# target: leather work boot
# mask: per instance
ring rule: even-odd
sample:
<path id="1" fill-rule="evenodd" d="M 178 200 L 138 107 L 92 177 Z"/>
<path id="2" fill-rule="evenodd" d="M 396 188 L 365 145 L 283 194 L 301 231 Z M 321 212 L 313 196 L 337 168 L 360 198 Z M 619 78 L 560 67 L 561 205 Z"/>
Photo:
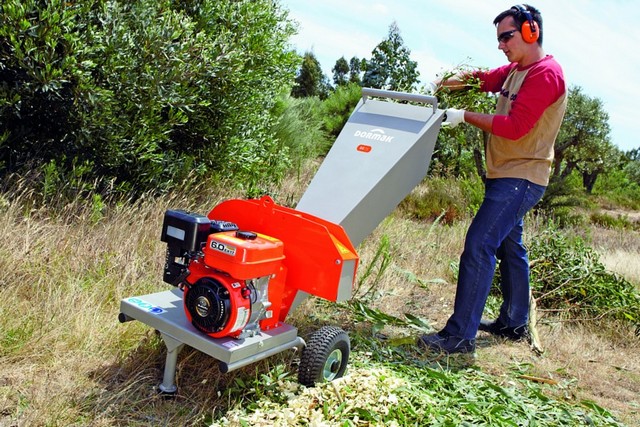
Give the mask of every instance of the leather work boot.
<path id="1" fill-rule="evenodd" d="M 483 319 L 481 320 L 478 330 L 488 332 L 493 335 L 509 339 L 513 341 L 517 341 L 530 338 L 527 324 L 516 327 L 507 327 L 499 320 L 492 321 Z"/>
<path id="2" fill-rule="evenodd" d="M 465 353 L 473 353 L 475 350 L 475 340 L 469 340 L 455 337 L 444 331 L 440 331 L 440 332 L 422 336 L 418 338 L 417 343 L 418 347 L 428 349 L 435 352 L 448 354 Z"/>

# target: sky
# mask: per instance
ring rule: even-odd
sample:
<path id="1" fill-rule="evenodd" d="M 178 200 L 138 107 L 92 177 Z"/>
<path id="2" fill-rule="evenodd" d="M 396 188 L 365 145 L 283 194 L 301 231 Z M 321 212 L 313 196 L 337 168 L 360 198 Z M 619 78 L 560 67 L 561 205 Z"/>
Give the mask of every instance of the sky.
<path id="1" fill-rule="evenodd" d="M 499 50 L 493 19 L 502 11 L 510 8 L 516 3 L 496 0 L 281 0 L 282 7 L 289 10 L 289 17 L 298 24 L 298 34 L 291 39 L 292 46 L 301 54 L 307 51 L 313 52 L 328 78 L 332 79 L 331 69 L 342 55 L 348 61 L 353 57 L 369 59 L 374 48 L 388 36 L 389 26 L 396 21 L 405 45 L 411 52 L 411 59 L 418 63 L 421 84 L 434 80 L 440 74 L 463 64 L 475 67 L 493 68 L 507 63 L 506 56 Z M 632 0 L 530 0 L 530 4 L 540 10 L 543 18 L 544 53 L 553 55 L 563 68 L 568 86 L 580 86 L 587 96 L 600 99 L 609 115 L 610 135 L 612 143 L 625 152 L 640 147 L 640 138 L 637 134 L 640 127 L 640 78 L 636 73 L 640 68 L 640 2 Z"/>

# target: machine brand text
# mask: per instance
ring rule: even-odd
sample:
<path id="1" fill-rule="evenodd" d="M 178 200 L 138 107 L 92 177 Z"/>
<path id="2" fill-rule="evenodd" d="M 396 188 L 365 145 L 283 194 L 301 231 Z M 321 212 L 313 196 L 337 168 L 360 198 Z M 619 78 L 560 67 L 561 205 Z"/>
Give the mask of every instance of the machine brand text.
<path id="1" fill-rule="evenodd" d="M 359 130 L 355 131 L 354 136 L 365 139 L 370 140 L 385 142 L 390 142 L 396 137 L 390 136 L 385 134 L 384 130 L 380 129 L 374 129 L 370 131 L 365 131 Z"/>

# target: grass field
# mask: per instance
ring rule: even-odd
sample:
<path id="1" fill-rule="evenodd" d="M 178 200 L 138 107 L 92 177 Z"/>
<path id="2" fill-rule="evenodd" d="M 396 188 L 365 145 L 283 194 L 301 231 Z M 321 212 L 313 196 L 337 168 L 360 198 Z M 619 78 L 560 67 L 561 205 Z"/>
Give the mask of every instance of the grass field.
<path id="1" fill-rule="evenodd" d="M 545 353 L 537 356 L 526 343 L 510 343 L 480 334 L 478 356 L 471 366 L 460 366 L 421 355 L 409 344 L 419 332 L 407 327 L 387 325 L 375 329 L 369 321 L 355 321 L 350 307 L 311 299 L 290 318 L 303 334 L 322 324 L 334 321 L 350 332 L 353 343 L 353 360 L 349 375 L 335 384 L 307 390 L 295 384 L 296 353 L 287 352 L 223 376 L 212 359 L 188 348 L 180 354 L 176 379 L 180 388 L 176 399 L 161 399 L 155 388 L 161 380 L 165 351 L 160 337 L 140 322 L 117 323 L 121 298 L 170 288 L 161 279 L 165 246 L 159 239 L 162 216 L 166 208 L 180 208 L 205 213 L 223 197 L 223 192 L 196 191 L 197 196 L 187 194 L 99 209 L 90 201 L 80 200 L 51 208 L 31 208 L 26 194 L 0 198 L 0 426 L 76 426 L 245 425 L 389 425 L 411 425 L 419 415 L 427 425 L 444 420 L 481 424 L 510 412 L 522 417 L 517 423 L 547 414 L 551 421 L 536 425 L 640 425 L 640 342 L 628 325 L 605 323 L 575 323 L 543 314 L 538 328 Z M 384 272 L 359 285 L 358 296 L 365 296 L 371 308 L 399 318 L 407 312 L 424 319 L 437 330 L 451 313 L 455 286 L 451 265 L 458 260 L 468 219 L 449 226 L 409 220 L 396 212 L 384 221 L 359 248 L 363 268 L 373 262 L 383 240 L 388 241 L 389 264 Z M 640 245 L 638 232 L 591 229 L 589 237 L 610 268 L 638 284 L 637 258 Z M 275 190 L 275 199 L 286 204 L 299 198 L 299 184 Z M 528 224 L 527 236 L 534 236 L 539 223 Z M 275 420 L 281 412 L 290 418 Z M 497 305 L 489 303 L 488 316 Z"/>

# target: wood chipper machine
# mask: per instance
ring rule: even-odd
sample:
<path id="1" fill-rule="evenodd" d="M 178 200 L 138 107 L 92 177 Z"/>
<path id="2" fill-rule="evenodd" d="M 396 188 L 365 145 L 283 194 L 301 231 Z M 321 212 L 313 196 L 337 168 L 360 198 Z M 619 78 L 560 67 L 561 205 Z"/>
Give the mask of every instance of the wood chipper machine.
<path id="1" fill-rule="evenodd" d="M 160 240 L 168 244 L 163 280 L 175 287 L 170 290 L 121 299 L 119 321 L 138 320 L 159 331 L 167 348 L 163 380 L 158 389 L 164 394 L 176 393 L 175 374 L 178 354 L 186 344 L 216 359 L 223 374 L 289 349 L 301 349 L 298 380 L 307 386 L 341 377 L 346 369 L 350 351 L 348 334 L 336 326 L 323 326 L 305 341 L 285 318 L 310 295 L 339 303 L 350 299 L 359 261 L 356 248 L 426 175 L 444 113 L 437 108 L 437 98 L 430 96 L 363 88 L 362 97 L 295 209 L 278 205 L 268 196 L 250 200 L 231 199 L 218 204 L 206 216 L 177 209 L 165 211 Z"/>

